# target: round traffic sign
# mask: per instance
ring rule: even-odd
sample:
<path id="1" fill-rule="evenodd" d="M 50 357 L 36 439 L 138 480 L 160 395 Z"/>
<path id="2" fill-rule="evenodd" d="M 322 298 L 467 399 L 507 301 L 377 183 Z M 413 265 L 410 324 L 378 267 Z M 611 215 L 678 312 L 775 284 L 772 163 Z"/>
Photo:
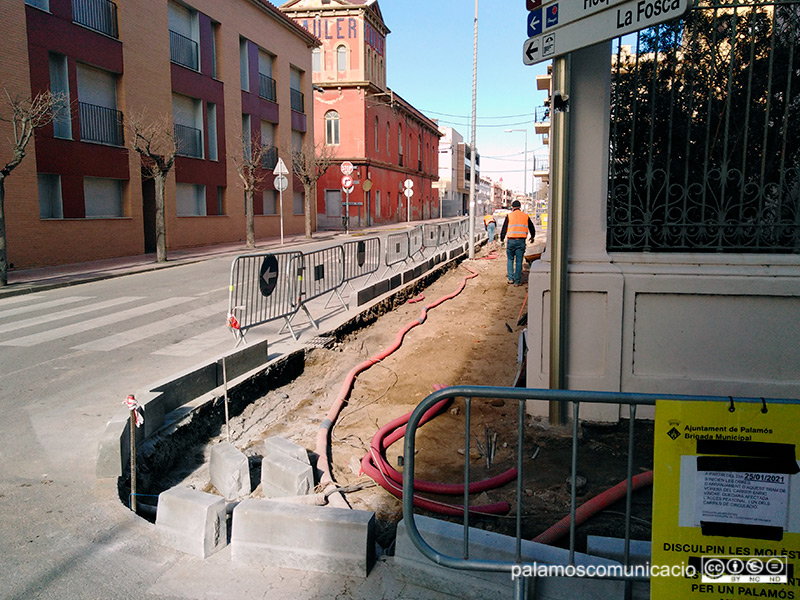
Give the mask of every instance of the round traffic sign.
<path id="1" fill-rule="evenodd" d="M 369 179 L 367 179 L 363 182 L 362 187 L 364 191 L 370 191 L 373 185 L 373 182 Z"/>
<path id="2" fill-rule="evenodd" d="M 346 161 L 341 164 L 340 168 L 343 175 L 350 175 L 354 170 L 354 166 L 351 162 L 347 161 Z"/>
<path id="3" fill-rule="evenodd" d="M 264 258 L 259 273 L 259 288 L 262 295 L 268 298 L 273 292 L 277 283 L 279 271 L 277 258 L 272 254 L 267 254 Z"/>
<path id="4" fill-rule="evenodd" d="M 288 187 L 288 179 L 285 175 L 280 175 L 274 178 L 274 186 L 276 190 L 281 191 L 285 191 Z"/>
<path id="5" fill-rule="evenodd" d="M 414 184 L 413 180 L 412 180 L 409 178 L 404 181 L 404 187 L 408 189 L 412 188 Z"/>
<path id="6" fill-rule="evenodd" d="M 349 188 L 353 186 L 353 178 L 348 175 L 344 175 L 341 180 L 341 184 L 343 188 Z"/>
<path id="7" fill-rule="evenodd" d="M 410 188 L 406 188 L 404 191 L 404 195 L 408 198 L 410 198 L 412 197 L 414 193 L 412 189 Z"/>

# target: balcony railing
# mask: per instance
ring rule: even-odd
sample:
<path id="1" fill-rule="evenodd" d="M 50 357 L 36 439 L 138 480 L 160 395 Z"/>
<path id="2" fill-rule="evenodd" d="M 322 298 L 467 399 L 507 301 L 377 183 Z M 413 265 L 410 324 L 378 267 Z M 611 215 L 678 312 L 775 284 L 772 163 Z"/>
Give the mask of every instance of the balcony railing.
<path id="1" fill-rule="evenodd" d="M 540 106 L 535 108 L 535 122 L 540 123 L 549 122 L 550 118 L 550 107 Z"/>
<path id="2" fill-rule="evenodd" d="M 174 128 L 175 144 L 178 155 L 188 157 L 199 158 L 203 158 L 202 138 L 202 134 L 201 130 L 190 126 L 175 124 Z"/>
<path id="3" fill-rule="evenodd" d="M 272 78 L 259 72 L 259 96 L 268 100 L 275 102 L 277 98 L 276 89 L 276 81 Z"/>
<path id="4" fill-rule="evenodd" d="M 304 94 L 298 90 L 291 88 L 291 109 L 297 112 L 301 113 L 305 113 L 304 106 Z"/>
<path id="5" fill-rule="evenodd" d="M 549 171 L 549 158 L 534 157 L 533 160 L 534 165 L 533 168 L 534 171 L 537 172 Z"/>
<path id="6" fill-rule="evenodd" d="M 278 149 L 273 146 L 265 146 L 261 158 L 261 165 L 263 169 L 267 169 L 272 170 L 276 167 L 278 160 Z"/>
<path id="7" fill-rule="evenodd" d="M 114 38 L 118 38 L 117 7 L 115 3 L 108 0 L 72 0 L 73 20 L 76 23 Z"/>
<path id="8" fill-rule="evenodd" d="M 124 135 L 123 116 L 121 112 L 117 110 L 78 101 L 80 122 L 80 133 L 82 141 L 89 141 L 118 146 L 124 146 Z"/>
<path id="9" fill-rule="evenodd" d="M 197 71 L 199 63 L 198 54 L 198 46 L 197 42 L 170 29 L 169 33 L 170 45 L 170 59 L 171 61 Z"/>

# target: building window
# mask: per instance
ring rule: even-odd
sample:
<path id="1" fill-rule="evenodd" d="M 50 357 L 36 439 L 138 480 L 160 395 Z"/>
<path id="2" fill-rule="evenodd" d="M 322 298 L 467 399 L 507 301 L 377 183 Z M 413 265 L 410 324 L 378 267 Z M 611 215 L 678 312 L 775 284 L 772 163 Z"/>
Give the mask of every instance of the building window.
<path id="1" fill-rule="evenodd" d="M 266 99 L 274 102 L 277 100 L 276 87 L 276 83 L 273 77 L 273 57 L 263 51 L 259 50 L 258 56 L 259 60 L 259 96 Z"/>
<path id="2" fill-rule="evenodd" d="M 298 154 L 302 154 L 304 149 L 303 147 L 304 133 L 294 130 L 292 132 L 292 152 Z"/>
<path id="3" fill-rule="evenodd" d="M 63 219 L 63 210 L 60 175 L 39 173 L 37 177 L 38 181 L 38 190 L 40 213 L 40 219 Z"/>
<path id="4" fill-rule="evenodd" d="M 312 70 L 314 73 L 318 73 L 322 71 L 322 50 L 319 48 L 315 48 L 312 52 Z"/>
<path id="5" fill-rule="evenodd" d="M 216 22 L 212 22 L 211 48 L 212 58 L 212 78 L 218 78 L 218 58 L 217 53 L 218 41 L 218 37 L 220 34 L 220 23 Z"/>
<path id="6" fill-rule="evenodd" d="M 79 64 L 77 70 L 78 104 L 80 120 L 80 132 L 81 140 L 120 146 L 124 145 L 124 138 L 122 114 L 117 108 L 116 87 L 117 83 L 115 75 L 98 69 Z"/>
<path id="7" fill-rule="evenodd" d="M 245 160 L 250 160 L 252 155 L 252 144 L 251 142 L 252 138 L 251 115 L 247 114 L 242 114 L 242 132 L 243 156 Z"/>
<path id="8" fill-rule="evenodd" d="M 338 112 L 334 111 L 330 111 L 325 114 L 326 145 L 339 145 L 340 141 L 340 118 Z"/>
<path id="9" fill-rule="evenodd" d="M 293 215 L 301 215 L 305 214 L 304 205 L 304 192 L 298 191 L 293 192 Z"/>
<path id="10" fill-rule="evenodd" d="M 222 215 L 226 214 L 225 197 L 225 188 L 222 186 L 217 186 L 217 215 Z"/>
<path id="11" fill-rule="evenodd" d="M 84 177 L 84 205 L 86 218 L 104 218 L 123 217 L 122 181 L 116 179 Z"/>
<path id="12" fill-rule="evenodd" d="M 244 38 L 240 38 L 240 43 L 239 47 L 240 51 L 240 74 L 241 90 L 249 92 L 250 90 L 249 62 L 248 49 L 248 41 Z"/>
<path id="13" fill-rule="evenodd" d="M 386 150 L 388 155 L 392 154 L 391 153 L 390 149 L 391 131 L 391 127 L 389 122 L 387 122 L 386 132 L 387 130 L 386 139 Z"/>
<path id="14" fill-rule="evenodd" d="M 336 51 L 337 59 L 337 71 L 346 71 L 348 68 L 348 61 L 347 57 L 348 51 L 345 45 L 338 46 Z"/>
<path id="15" fill-rule="evenodd" d="M 205 186 L 185 183 L 176 183 L 176 207 L 178 216 L 206 216 Z"/>
<path id="16" fill-rule="evenodd" d="M 200 100 L 177 94 L 172 94 L 175 143 L 178 155 L 195 158 L 203 158 L 203 133 L 202 104 Z"/>
<path id="17" fill-rule="evenodd" d="M 199 70 L 199 26 L 196 12 L 174 2 L 168 2 L 168 20 L 170 47 L 170 61 L 197 71 Z"/>
<path id="18" fill-rule="evenodd" d="M 72 5 L 73 21 L 76 23 L 114 38 L 118 38 L 117 11 L 117 7 L 115 3 L 108 0 L 72 0 Z"/>
<path id="19" fill-rule="evenodd" d="M 278 194 L 276 190 L 267 188 L 263 190 L 263 215 L 278 215 L 278 199 L 277 201 Z"/>
<path id="20" fill-rule="evenodd" d="M 25 4 L 47 11 L 49 11 L 49 0 L 25 0 Z"/>
<path id="21" fill-rule="evenodd" d="M 402 125 L 398 123 L 398 148 L 399 166 L 403 166 L 403 138 Z"/>
<path id="22" fill-rule="evenodd" d="M 209 160 L 218 161 L 218 146 L 217 123 L 217 105 L 214 103 L 208 103 L 207 106 L 208 134 L 208 154 Z"/>
<path id="23" fill-rule="evenodd" d="M 274 124 L 270 122 L 261 120 L 261 144 L 263 149 L 261 163 L 262 161 L 262 168 L 272 171 L 276 167 L 278 157 L 277 148 L 275 142 Z"/>
<path id="24" fill-rule="evenodd" d="M 55 97 L 56 101 L 53 105 L 53 118 L 54 136 L 58 138 L 72 139 L 70 99 L 68 79 L 67 62 L 66 56 L 59 54 L 49 54 L 50 87 L 51 92 Z"/>
<path id="25" fill-rule="evenodd" d="M 375 119 L 374 132 L 375 142 L 375 148 L 376 154 L 379 150 L 379 121 L 377 116 Z"/>
<path id="26" fill-rule="evenodd" d="M 290 70 L 290 77 L 291 109 L 297 112 L 304 113 L 304 96 L 301 90 L 302 88 L 302 72 L 297 69 L 292 67 Z"/>
<path id="27" fill-rule="evenodd" d="M 381 195 L 379 190 L 377 190 L 375 196 L 375 214 L 376 218 L 380 217 L 381 213 Z"/>

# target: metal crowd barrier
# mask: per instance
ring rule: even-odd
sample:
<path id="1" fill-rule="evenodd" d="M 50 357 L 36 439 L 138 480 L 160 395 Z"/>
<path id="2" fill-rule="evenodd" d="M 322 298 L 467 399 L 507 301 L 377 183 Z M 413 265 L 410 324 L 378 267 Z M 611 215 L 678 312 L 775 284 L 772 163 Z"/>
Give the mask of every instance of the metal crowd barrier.
<path id="1" fill-rule="evenodd" d="M 369 276 L 367 280 L 378 271 L 381 265 L 381 247 L 380 238 L 374 237 L 361 240 L 343 243 L 345 265 L 344 276 L 345 285 L 353 286 L 350 282 L 363 276 Z"/>
<path id="2" fill-rule="evenodd" d="M 330 292 L 338 297 L 344 309 L 348 310 L 338 288 L 344 284 L 344 248 L 340 245 L 306 253 L 301 253 L 302 265 L 297 268 L 302 272 L 301 283 L 301 292 L 298 301 L 315 329 L 319 329 L 305 303 Z M 291 323 L 297 311 L 286 319 L 284 326 L 290 330 L 294 339 L 298 339 L 291 327 Z"/>
<path id="3" fill-rule="evenodd" d="M 388 272 L 393 272 L 395 265 L 402 263 L 407 263 L 410 257 L 409 249 L 410 245 L 409 240 L 409 236 L 407 232 L 386 235 L 386 247 L 385 264 L 387 268 L 383 273 L 384 277 Z"/>
<path id="4" fill-rule="evenodd" d="M 425 224 L 423 227 L 423 255 L 426 250 L 435 250 L 439 244 L 439 225 L 435 224 Z"/>
<path id="5" fill-rule="evenodd" d="M 416 226 L 408 232 L 409 242 L 409 256 L 412 260 L 415 255 L 419 254 L 423 256 L 424 247 L 423 226 Z"/>
<path id="6" fill-rule="evenodd" d="M 302 252 L 283 252 L 281 253 L 261 253 L 239 256 L 235 258 L 231 268 L 229 295 L 228 323 L 237 339 L 237 345 L 245 339 L 246 332 L 251 327 L 282 318 L 288 322 L 290 317 L 299 309 L 298 299 L 300 295 L 302 273 L 299 269 L 302 265 Z"/>
<path id="7" fill-rule="evenodd" d="M 574 566 L 576 533 L 578 432 L 581 404 L 608 404 L 629 405 L 628 448 L 626 473 L 627 489 L 625 514 L 623 566 L 630 567 L 633 461 L 637 406 L 655 406 L 657 400 L 718 402 L 733 406 L 734 402 L 753 403 L 800 404 L 797 400 L 656 394 L 640 394 L 588 391 L 573 391 L 480 386 L 453 386 L 435 392 L 423 400 L 412 413 L 406 427 L 403 475 L 403 517 L 410 540 L 424 556 L 438 565 L 459 570 L 508 573 L 510 577 L 514 569 L 523 565 L 522 546 L 522 515 L 524 457 L 529 456 L 531 448 L 525 448 L 524 439 L 526 411 L 526 402 L 531 400 L 557 402 L 566 410 L 572 403 L 572 445 L 570 479 L 571 488 L 569 540 L 569 564 Z M 518 402 L 516 456 L 517 477 L 515 498 L 516 556 L 514 561 L 488 560 L 470 558 L 469 534 L 470 426 L 472 404 L 475 399 L 501 399 Z M 436 550 L 422 537 L 416 524 L 414 510 L 415 464 L 417 457 L 415 447 L 415 436 L 424 414 L 438 402 L 451 398 L 464 398 L 464 480 L 463 515 L 462 520 L 464 531 L 462 552 L 461 556 L 450 556 Z M 649 576 L 616 574 L 598 578 L 625 581 L 626 597 L 632 582 L 649 582 Z M 514 600 L 521 600 L 528 597 L 528 583 L 525 577 L 516 577 L 514 581 Z"/>

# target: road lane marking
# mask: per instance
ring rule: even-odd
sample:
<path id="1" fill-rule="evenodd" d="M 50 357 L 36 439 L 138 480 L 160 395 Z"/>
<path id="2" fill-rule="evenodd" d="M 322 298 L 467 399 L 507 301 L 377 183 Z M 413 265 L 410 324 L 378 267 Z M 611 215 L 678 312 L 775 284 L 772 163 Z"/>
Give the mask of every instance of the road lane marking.
<path id="1" fill-rule="evenodd" d="M 225 300 L 220 302 L 171 317 L 150 323 L 146 325 L 112 335 L 73 347 L 72 349 L 92 351 L 111 351 L 132 343 L 156 336 L 170 330 L 187 325 L 199 320 L 215 317 L 219 317 L 220 324 L 224 324 L 224 318 L 229 302 Z"/>
<path id="2" fill-rule="evenodd" d="M 35 326 L 99 310 L 142 299 L 142 297 L 120 297 L 106 301 L 95 303 L 82 307 L 49 314 L 27 319 L 17 321 L 0 326 L 0 333 L 8 332 Z"/>
<path id="3" fill-rule="evenodd" d="M 192 297 L 175 297 L 115 313 L 105 316 L 39 333 L 21 337 L 0 343 L 3 346 L 27 347 L 81 333 L 94 329 L 113 324 L 132 318 L 170 308 L 196 299 Z"/>
<path id="4" fill-rule="evenodd" d="M 79 296 L 68 297 L 35 304 L 30 304 L 26 306 L 18 307 L 5 310 L 0 310 L 0 319 L 21 314 L 32 312 L 39 310 L 46 309 L 73 303 L 85 300 L 91 300 L 95 298 L 92 296 L 83 297 Z"/>

